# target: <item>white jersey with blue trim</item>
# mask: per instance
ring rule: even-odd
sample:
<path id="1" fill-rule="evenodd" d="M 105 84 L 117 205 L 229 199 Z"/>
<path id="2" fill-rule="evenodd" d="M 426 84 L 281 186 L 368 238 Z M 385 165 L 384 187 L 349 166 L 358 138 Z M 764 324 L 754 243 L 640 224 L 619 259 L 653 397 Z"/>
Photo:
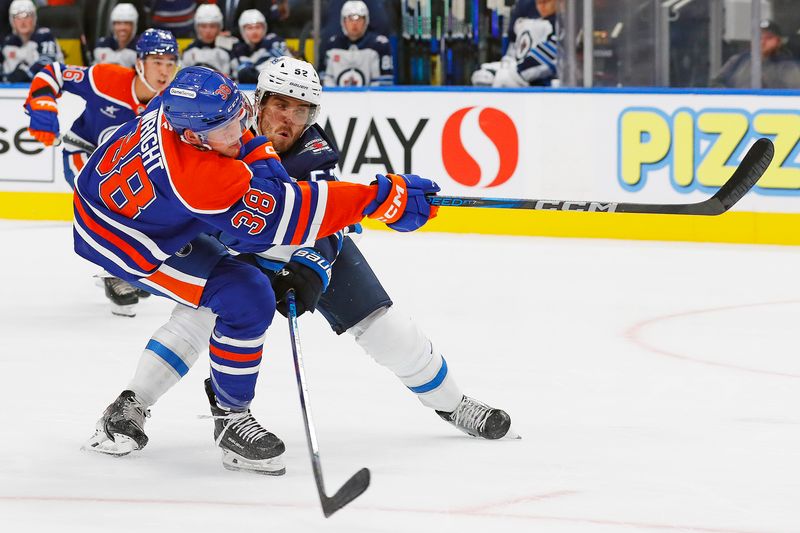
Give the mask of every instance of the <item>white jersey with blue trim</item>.
<path id="1" fill-rule="evenodd" d="M 214 44 L 209 44 L 197 39 L 190 44 L 183 53 L 181 62 L 183 67 L 194 66 L 196 65 L 209 67 L 229 77 L 232 75 L 232 71 L 231 52 Z"/>
<path id="2" fill-rule="evenodd" d="M 20 37 L 15 34 L 10 34 L 5 37 L 2 44 L 2 66 L 4 81 L 13 82 L 24 82 L 31 81 L 35 75 L 31 71 L 31 67 L 41 59 L 49 62 L 64 61 L 63 54 L 56 40 L 48 28 L 38 28 L 27 42 L 23 43 Z"/>
<path id="3" fill-rule="evenodd" d="M 544 18 L 534 18 L 520 17 L 514 21 L 513 32 L 516 37 L 506 53 L 517 62 L 517 71 L 524 80 L 533 85 L 547 84 L 556 76 L 557 68 L 557 38 L 555 30 L 556 24 L 555 15 Z"/>
<path id="4" fill-rule="evenodd" d="M 130 42 L 126 47 L 120 49 L 118 41 L 112 36 L 99 38 L 93 52 L 93 64 L 108 63 L 116 64 L 130 68 L 134 68 L 137 57 L 135 46 L 135 39 Z"/>
<path id="5" fill-rule="evenodd" d="M 391 85 L 393 81 L 393 60 L 391 48 L 387 36 L 368 31 L 360 40 L 352 41 L 342 33 L 331 37 L 319 53 L 324 62 L 320 73 L 324 86 L 370 86 Z"/>

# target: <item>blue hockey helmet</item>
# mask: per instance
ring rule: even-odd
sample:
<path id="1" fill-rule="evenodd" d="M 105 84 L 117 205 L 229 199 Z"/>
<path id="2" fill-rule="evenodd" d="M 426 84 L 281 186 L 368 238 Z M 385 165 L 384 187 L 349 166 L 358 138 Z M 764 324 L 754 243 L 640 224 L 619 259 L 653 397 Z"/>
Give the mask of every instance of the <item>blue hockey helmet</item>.
<path id="1" fill-rule="evenodd" d="M 166 30 L 151 28 L 142 33 L 137 41 L 136 46 L 137 57 L 142 59 L 148 55 L 174 55 L 177 59 L 178 55 L 178 44 L 172 33 Z"/>
<path id="2" fill-rule="evenodd" d="M 209 139 L 213 140 L 214 131 L 224 134 L 219 137 L 219 141 L 232 142 L 240 138 L 244 130 L 248 125 L 252 112 L 249 102 L 232 80 L 220 73 L 207 67 L 192 66 L 180 70 L 163 95 L 163 107 L 166 118 L 177 133 L 181 134 L 188 129 L 194 132 L 205 142 Z M 235 121 L 239 121 L 235 127 L 230 127 Z"/>

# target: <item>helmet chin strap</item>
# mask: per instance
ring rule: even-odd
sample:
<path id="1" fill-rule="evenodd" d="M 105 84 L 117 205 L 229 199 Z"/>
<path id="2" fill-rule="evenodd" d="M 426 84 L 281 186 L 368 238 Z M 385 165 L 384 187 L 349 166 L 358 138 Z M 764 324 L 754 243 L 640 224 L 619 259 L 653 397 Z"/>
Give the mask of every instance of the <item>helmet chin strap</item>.
<path id="1" fill-rule="evenodd" d="M 143 69 L 144 59 L 137 59 L 136 62 L 135 67 L 139 80 L 144 84 L 146 88 L 155 95 L 159 92 L 149 84 L 146 79 L 144 75 L 144 67 Z"/>

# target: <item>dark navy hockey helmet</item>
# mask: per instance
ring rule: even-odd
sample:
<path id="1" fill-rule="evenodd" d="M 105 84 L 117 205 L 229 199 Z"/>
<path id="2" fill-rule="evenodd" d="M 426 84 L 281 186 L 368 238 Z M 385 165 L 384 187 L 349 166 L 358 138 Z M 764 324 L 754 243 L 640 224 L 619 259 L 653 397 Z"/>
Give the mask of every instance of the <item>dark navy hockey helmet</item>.
<path id="1" fill-rule="evenodd" d="M 148 55 L 173 55 L 178 57 L 178 45 L 176 40 L 172 33 L 166 30 L 151 28 L 142 33 L 137 41 L 136 46 L 137 58 L 143 58 Z"/>
<path id="2" fill-rule="evenodd" d="M 181 69 L 163 94 L 163 108 L 167 120 L 179 135 L 188 128 L 202 137 L 214 130 L 222 129 L 237 119 L 241 121 L 239 136 L 249 120 L 251 112 L 249 103 L 233 81 L 219 72 L 206 67 L 194 66 Z"/>

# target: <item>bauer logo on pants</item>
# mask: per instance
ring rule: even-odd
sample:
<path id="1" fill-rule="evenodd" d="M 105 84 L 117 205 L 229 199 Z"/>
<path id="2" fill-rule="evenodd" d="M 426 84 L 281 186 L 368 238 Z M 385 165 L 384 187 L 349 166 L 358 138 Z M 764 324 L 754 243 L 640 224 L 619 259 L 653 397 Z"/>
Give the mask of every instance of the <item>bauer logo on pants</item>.
<path id="1" fill-rule="evenodd" d="M 442 130 L 442 159 L 445 169 L 453 180 L 465 186 L 492 187 L 498 186 L 508 181 L 516 171 L 519 155 L 519 141 L 517 129 L 512 119 L 504 112 L 492 107 L 473 107 L 460 108 L 448 118 Z M 464 139 L 474 139 L 471 143 L 465 144 Z"/>

